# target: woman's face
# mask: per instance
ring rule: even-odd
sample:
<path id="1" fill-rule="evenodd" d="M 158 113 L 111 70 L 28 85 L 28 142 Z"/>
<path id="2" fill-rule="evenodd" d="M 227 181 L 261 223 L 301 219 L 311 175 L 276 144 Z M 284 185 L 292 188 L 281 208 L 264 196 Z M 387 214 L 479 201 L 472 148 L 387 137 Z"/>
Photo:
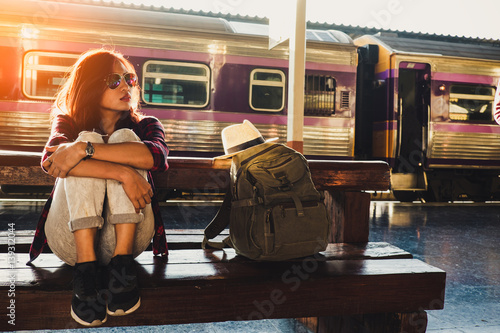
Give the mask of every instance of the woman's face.
<path id="1" fill-rule="evenodd" d="M 119 85 L 115 89 L 111 89 L 108 87 L 106 87 L 101 100 L 101 107 L 103 111 L 114 111 L 118 112 L 123 111 L 129 111 L 133 106 L 135 102 L 132 97 L 132 90 L 137 88 L 130 87 L 123 77 L 124 74 L 129 73 L 127 69 L 121 61 L 116 61 L 114 64 L 112 73 L 118 74 L 122 76 L 120 81 Z"/>

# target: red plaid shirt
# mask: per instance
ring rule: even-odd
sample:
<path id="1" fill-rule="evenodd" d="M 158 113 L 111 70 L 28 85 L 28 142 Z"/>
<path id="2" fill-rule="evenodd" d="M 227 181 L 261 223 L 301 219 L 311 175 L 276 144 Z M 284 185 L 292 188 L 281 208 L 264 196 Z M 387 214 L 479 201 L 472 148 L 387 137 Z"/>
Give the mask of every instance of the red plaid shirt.
<path id="1" fill-rule="evenodd" d="M 144 117 L 138 123 L 128 117 L 118 123 L 117 129 L 124 128 L 131 128 L 135 133 L 149 149 L 154 159 L 154 166 L 148 173 L 148 181 L 155 191 L 151 172 L 165 172 L 168 168 L 168 164 L 167 160 L 168 152 L 168 147 L 165 142 L 165 136 L 162 124 L 155 117 Z M 53 123 L 51 135 L 46 146 L 52 146 L 75 141 L 78 136 L 79 132 L 71 118 L 66 115 L 58 115 Z M 52 201 L 54 193 L 55 186 L 44 207 L 36 228 L 36 232 L 30 248 L 30 260 L 28 264 L 35 260 L 42 251 L 47 242 L 45 231 L 45 224 Z M 154 215 L 155 231 L 153 239 L 153 251 L 154 255 L 168 255 L 168 250 L 164 226 L 161 216 L 158 201 L 154 195 L 151 204 Z M 42 159 L 42 163 L 48 158 L 48 154 L 45 150 Z"/>

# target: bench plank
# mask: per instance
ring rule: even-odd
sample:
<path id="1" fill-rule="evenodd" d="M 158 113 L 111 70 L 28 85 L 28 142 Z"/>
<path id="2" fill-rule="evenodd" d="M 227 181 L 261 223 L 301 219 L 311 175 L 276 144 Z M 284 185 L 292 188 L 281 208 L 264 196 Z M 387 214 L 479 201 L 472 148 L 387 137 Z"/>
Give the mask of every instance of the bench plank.
<path id="1" fill-rule="evenodd" d="M 197 232 L 192 234 L 191 230 L 183 230 L 176 233 L 171 233 L 171 230 L 166 230 L 167 236 L 167 240 L 169 249 L 200 249 L 203 238 L 203 230 L 194 230 Z M 28 253 L 32 241 L 35 233 L 34 229 L 27 232 L 19 233 L 16 230 L 15 243 L 15 248 L 17 253 Z M 7 253 L 9 238 L 12 243 L 12 237 L 8 236 L 7 232 L 0 232 L 0 253 Z M 214 238 L 214 241 L 220 242 L 228 235 L 228 231 L 223 231 L 220 235 Z M 50 253 L 50 250 L 47 246 L 44 250 L 45 253 Z M 186 233 L 178 233 L 184 231 Z M 149 249 L 151 251 L 151 245 Z"/>
<path id="2" fill-rule="evenodd" d="M 173 250 L 167 262 L 164 258 L 153 258 L 150 252 L 139 257 L 139 278 L 143 303 L 140 309 L 132 316 L 109 319 L 105 326 L 151 325 L 273 318 L 288 318 L 316 316 L 349 315 L 367 313 L 396 312 L 413 312 L 431 308 L 442 308 L 445 273 L 441 270 L 414 259 L 355 260 L 322 258 L 318 261 L 312 258 L 300 260 L 279 262 L 257 262 L 235 257 L 229 250 L 224 257 L 222 251 L 200 250 Z M 76 326 L 69 316 L 69 306 L 71 298 L 71 267 L 61 264 L 54 255 L 44 255 L 35 267 L 22 266 L 15 269 L 16 283 L 16 329 L 68 328 Z M 9 274 L 13 270 L 2 268 L 0 272 L 0 281 L 9 281 Z M 8 286 L 2 283 L 1 292 L 5 293 Z M 51 307 L 43 306 L 49 298 Z M 18 259 L 23 261 L 26 255 L 20 254 Z M 4 253 L 0 262 L 5 262 Z M 13 329 L 7 326 L 2 329 Z"/>
<path id="3" fill-rule="evenodd" d="M 384 242 L 372 242 L 368 243 L 334 243 L 328 244 L 327 249 L 321 252 L 315 259 L 319 261 L 336 260 L 389 259 L 409 259 L 413 258 L 410 253 L 388 243 Z M 225 247 L 224 251 L 216 251 L 206 252 L 200 251 L 202 235 L 200 235 L 197 243 L 199 245 L 195 248 L 170 251 L 168 258 L 168 263 L 208 263 L 231 262 L 244 262 L 248 264 L 255 263 L 259 261 L 249 261 L 243 257 L 237 256 L 234 249 Z M 51 268 L 57 268 L 65 264 L 54 255 L 50 253 L 42 253 L 34 263 L 34 267 L 46 269 Z M 15 252 L 16 261 L 15 264 L 16 270 L 31 270 L 31 266 L 25 265 L 29 258 L 27 253 Z M 137 262 L 142 265 L 152 265 L 158 258 L 154 258 L 151 251 L 145 251 L 136 258 Z M 0 270 L 5 270 L 12 266 L 7 260 L 7 253 L 0 253 Z M 26 280 L 18 279 L 17 284 L 21 286 L 24 285 L 33 285 L 33 277 Z M 178 239 L 185 237 L 191 236 L 178 235 Z M 5 281 L 0 280 L 0 286 L 4 285 Z M 301 261 L 301 258 L 288 261 Z"/>
<path id="4" fill-rule="evenodd" d="M 371 243 L 361 242 L 352 243 L 340 242 L 342 243 L 329 244 L 328 249 L 330 250 L 336 247 L 345 252 L 347 248 L 350 248 L 349 253 L 353 254 L 355 249 L 362 254 L 371 258 L 378 256 L 388 256 L 388 249 L 391 248 L 395 251 L 390 255 L 409 255 L 409 253 L 387 243 L 381 242 L 369 242 Z M 166 229 L 169 249 L 200 249 L 203 238 L 204 229 L 185 229 L 181 230 L 171 229 Z M 28 253 L 35 231 L 33 230 L 19 230 L 15 232 L 15 244 L 16 253 Z M 0 253 L 7 253 L 9 239 L 12 243 L 12 237 L 9 236 L 7 231 L 0 231 Z M 227 229 L 213 240 L 221 241 L 229 234 Z M 51 253 L 48 247 L 43 251 L 46 253 Z M 379 250 L 379 255 L 376 254 Z"/>
<path id="5" fill-rule="evenodd" d="M 309 164 L 313 181 L 319 190 L 333 189 L 384 191 L 389 189 L 390 177 L 390 170 L 387 163 L 380 161 L 352 161 L 310 160 Z M 229 176 L 230 160 L 214 160 L 210 158 L 203 158 L 169 157 L 169 171 L 165 173 L 154 174 L 155 185 L 160 188 L 197 190 L 201 192 L 207 192 L 225 190 L 229 184 Z M 0 151 L 0 184 L 9 185 L 31 185 L 48 186 L 53 185 L 54 179 L 42 171 L 40 167 L 40 154 L 33 153 L 25 156 L 18 152 Z"/>

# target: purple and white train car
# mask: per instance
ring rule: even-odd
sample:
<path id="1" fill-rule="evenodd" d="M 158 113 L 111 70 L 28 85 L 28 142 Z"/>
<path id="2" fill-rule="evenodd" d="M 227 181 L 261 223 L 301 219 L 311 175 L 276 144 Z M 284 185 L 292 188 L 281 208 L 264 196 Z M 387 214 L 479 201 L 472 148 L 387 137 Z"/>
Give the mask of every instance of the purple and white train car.
<path id="1" fill-rule="evenodd" d="M 393 168 L 392 187 L 397 198 L 406 201 L 415 199 L 419 196 L 429 201 L 468 200 L 481 201 L 500 198 L 500 127 L 495 123 L 492 112 L 496 86 L 500 78 L 500 47 L 489 45 L 402 38 L 381 35 L 360 37 L 354 41 L 360 48 L 360 77 L 357 93 L 363 97 L 358 104 L 357 129 L 364 129 L 356 135 L 371 137 L 370 143 L 363 145 L 367 140 L 356 141 L 357 151 L 373 158 L 387 160 Z"/>
<path id="2" fill-rule="evenodd" d="M 248 119 L 257 126 L 265 137 L 280 137 L 281 142 L 286 142 L 288 47 L 284 45 L 268 51 L 267 25 L 227 21 L 219 18 L 170 13 L 158 8 L 118 5 L 47 1 L 16 0 L 3 4 L 0 14 L 0 76 L 2 83 L 0 90 L 0 149 L 41 151 L 49 134 L 49 108 L 68 68 L 82 52 L 92 48 L 109 47 L 121 52 L 136 66 L 140 84 L 142 112 L 159 118 L 165 126 L 167 142 L 173 155 L 214 156 L 223 152 L 220 136 L 220 130 L 228 125 Z M 357 51 L 353 42 L 346 34 L 336 31 L 319 31 L 307 30 L 304 137 L 304 153 L 309 156 L 320 156 L 338 159 L 352 159 L 354 155 L 354 141 Z"/>

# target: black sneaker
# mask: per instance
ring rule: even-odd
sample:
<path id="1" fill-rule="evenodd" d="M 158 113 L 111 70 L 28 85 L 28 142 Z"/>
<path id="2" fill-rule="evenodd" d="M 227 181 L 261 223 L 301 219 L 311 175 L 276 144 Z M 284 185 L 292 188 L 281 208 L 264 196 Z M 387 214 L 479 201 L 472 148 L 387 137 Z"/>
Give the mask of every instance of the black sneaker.
<path id="1" fill-rule="evenodd" d="M 71 311 L 71 315 L 74 320 L 80 324 L 86 326 L 98 326 L 107 321 L 106 307 L 106 303 L 99 294 L 97 286 L 97 261 L 91 261 L 93 262 L 77 263 L 74 267 L 73 292 Z"/>
<path id="2" fill-rule="evenodd" d="M 112 258 L 108 266 L 109 275 L 108 296 L 108 301 L 107 314 L 114 316 L 123 316 L 132 313 L 140 307 L 140 299 L 135 266 L 135 262 L 132 255 L 118 255 Z"/>

